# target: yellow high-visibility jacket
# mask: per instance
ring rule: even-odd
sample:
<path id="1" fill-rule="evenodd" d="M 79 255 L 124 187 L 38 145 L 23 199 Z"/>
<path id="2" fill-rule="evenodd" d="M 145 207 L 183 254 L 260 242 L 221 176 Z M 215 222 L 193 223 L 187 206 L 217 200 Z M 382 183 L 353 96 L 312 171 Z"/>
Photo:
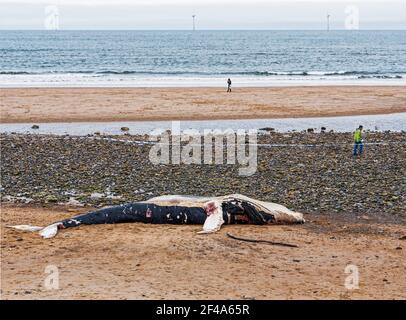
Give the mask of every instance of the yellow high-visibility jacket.
<path id="1" fill-rule="evenodd" d="M 362 139 L 362 134 L 360 129 L 356 129 L 356 130 L 354 134 L 354 142 L 356 143 L 360 143 Z"/>

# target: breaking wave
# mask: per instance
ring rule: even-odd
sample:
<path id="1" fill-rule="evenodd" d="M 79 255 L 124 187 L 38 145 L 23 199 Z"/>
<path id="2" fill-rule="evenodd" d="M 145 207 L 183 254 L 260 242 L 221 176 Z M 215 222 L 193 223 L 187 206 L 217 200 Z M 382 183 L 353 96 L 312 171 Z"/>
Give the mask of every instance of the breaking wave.
<path id="1" fill-rule="evenodd" d="M 355 71 L 334 71 L 330 72 L 320 71 L 254 71 L 228 72 L 220 72 L 178 71 L 159 72 L 149 71 L 134 71 L 130 70 L 118 71 L 113 70 L 93 71 L 89 70 L 87 71 L 74 70 L 70 71 L 49 71 L 37 72 L 15 71 L 0 71 L 0 75 L 56 75 L 79 74 L 100 76 L 107 75 L 122 75 L 165 76 L 244 76 L 254 76 L 265 77 L 280 76 L 313 77 L 317 76 L 322 77 L 347 76 L 353 76 L 359 79 L 370 79 L 374 78 L 379 79 L 401 79 L 406 76 L 406 72 L 377 72 Z"/>

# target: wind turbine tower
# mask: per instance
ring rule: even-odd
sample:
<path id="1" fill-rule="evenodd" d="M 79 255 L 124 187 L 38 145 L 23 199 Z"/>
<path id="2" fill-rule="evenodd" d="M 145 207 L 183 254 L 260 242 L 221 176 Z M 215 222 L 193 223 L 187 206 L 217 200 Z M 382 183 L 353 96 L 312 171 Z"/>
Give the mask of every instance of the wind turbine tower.
<path id="1" fill-rule="evenodd" d="M 330 31 L 330 14 L 327 14 L 327 31 Z"/>
<path id="2" fill-rule="evenodd" d="M 193 21 L 193 31 L 195 31 L 195 19 L 196 15 L 194 14 L 192 15 Z"/>

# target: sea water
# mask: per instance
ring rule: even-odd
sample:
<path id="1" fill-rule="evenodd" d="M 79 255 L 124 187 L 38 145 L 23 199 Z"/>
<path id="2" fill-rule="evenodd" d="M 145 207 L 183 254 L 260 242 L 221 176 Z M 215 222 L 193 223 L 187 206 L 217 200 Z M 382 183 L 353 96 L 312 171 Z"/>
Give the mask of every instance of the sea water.
<path id="1" fill-rule="evenodd" d="M 370 85 L 406 85 L 406 31 L 223 31 L 0 31 L 0 87 L 43 86 L 126 86 L 130 87 L 189 86 L 226 86 L 226 78 L 231 78 L 234 86 L 337 85 L 365 84 Z"/>

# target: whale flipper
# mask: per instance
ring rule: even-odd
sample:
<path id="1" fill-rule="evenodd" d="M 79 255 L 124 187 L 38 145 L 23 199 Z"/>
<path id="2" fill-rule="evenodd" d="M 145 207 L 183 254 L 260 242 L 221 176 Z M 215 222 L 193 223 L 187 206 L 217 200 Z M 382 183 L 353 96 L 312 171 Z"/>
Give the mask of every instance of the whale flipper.
<path id="1" fill-rule="evenodd" d="M 63 224 L 61 223 L 54 223 L 42 229 L 39 233 L 44 239 L 52 238 L 53 237 L 57 234 L 58 230 L 58 226 Z"/>
<path id="2" fill-rule="evenodd" d="M 219 201 L 210 201 L 206 203 L 204 207 L 207 214 L 207 217 L 204 223 L 202 231 L 198 232 L 198 234 L 204 234 L 213 233 L 219 230 L 224 223 L 223 214 L 223 212 L 221 204 Z"/>

